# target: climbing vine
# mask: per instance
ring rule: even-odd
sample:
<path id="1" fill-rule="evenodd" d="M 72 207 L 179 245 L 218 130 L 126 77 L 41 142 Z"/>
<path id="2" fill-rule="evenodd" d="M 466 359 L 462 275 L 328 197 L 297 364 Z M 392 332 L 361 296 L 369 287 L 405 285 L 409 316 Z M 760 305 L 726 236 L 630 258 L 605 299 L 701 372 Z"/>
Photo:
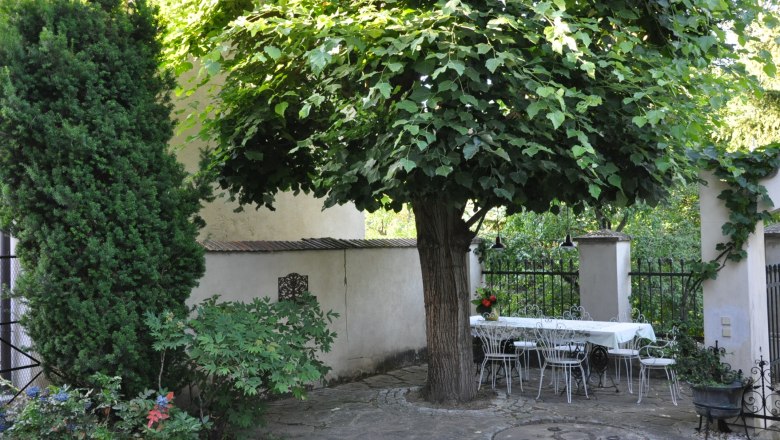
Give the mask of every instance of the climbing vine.
<path id="1" fill-rule="evenodd" d="M 691 155 L 701 169 L 711 171 L 715 177 L 726 183 L 727 187 L 718 196 L 724 203 L 729 212 L 729 219 L 722 227 L 723 234 L 728 237 L 728 241 L 717 243 L 716 250 L 720 252 L 714 259 L 701 263 L 697 270 L 700 280 L 715 279 L 719 271 L 729 261 L 737 262 L 743 260 L 747 254 L 744 248 L 750 234 L 754 232 L 759 221 L 766 221 L 770 219 L 770 211 L 766 208 L 773 207 L 773 202 L 769 196 L 765 187 L 759 183 L 763 179 L 770 177 L 780 169 L 780 142 L 774 142 L 751 151 L 740 151 L 724 153 L 712 147 Z"/>

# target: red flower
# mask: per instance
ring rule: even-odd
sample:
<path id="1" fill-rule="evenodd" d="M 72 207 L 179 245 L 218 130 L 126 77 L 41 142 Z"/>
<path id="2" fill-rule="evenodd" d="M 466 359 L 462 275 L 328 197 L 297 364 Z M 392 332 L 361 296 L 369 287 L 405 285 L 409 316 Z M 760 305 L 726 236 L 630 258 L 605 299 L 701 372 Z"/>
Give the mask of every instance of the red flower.
<path id="1" fill-rule="evenodd" d="M 482 301 L 482 305 L 486 307 L 490 307 L 491 305 L 491 304 L 490 300 L 486 299 L 483 299 Z"/>
<path id="2" fill-rule="evenodd" d="M 489 298 L 489 300 L 491 303 L 495 303 L 497 300 L 496 296 L 495 295 L 491 295 Z"/>

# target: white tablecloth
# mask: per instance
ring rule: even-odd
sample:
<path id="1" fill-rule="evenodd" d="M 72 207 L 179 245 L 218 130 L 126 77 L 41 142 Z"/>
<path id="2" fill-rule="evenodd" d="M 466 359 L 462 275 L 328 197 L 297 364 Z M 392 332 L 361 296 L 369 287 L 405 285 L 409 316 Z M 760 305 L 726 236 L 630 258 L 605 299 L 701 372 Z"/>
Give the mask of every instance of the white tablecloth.
<path id="1" fill-rule="evenodd" d="M 572 342 L 587 342 L 611 348 L 620 348 L 619 344 L 627 342 L 637 335 L 655 342 L 656 338 L 652 325 L 645 323 L 613 322 L 609 321 L 566 320 L 558 319 L 546 319 L 519 317 L 500 317 L 498 322 L 517 328 L 520 337 L 527 339 L 535 339 L 534 330 L 541 325 L 545 328 L 555 328 L 559 325 L 574 331 Z M 490 323 L 496 321 L 487 321 L 481 316 L 470 316 L 471 326 Z"/>

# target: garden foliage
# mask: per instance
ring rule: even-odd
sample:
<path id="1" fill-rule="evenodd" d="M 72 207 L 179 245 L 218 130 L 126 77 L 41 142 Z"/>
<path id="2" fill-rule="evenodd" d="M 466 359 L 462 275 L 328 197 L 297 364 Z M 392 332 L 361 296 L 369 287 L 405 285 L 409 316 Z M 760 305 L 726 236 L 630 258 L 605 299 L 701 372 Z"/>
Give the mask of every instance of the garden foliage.
<path id="1" fill-rule="evenodd" d="M 120 393 L 121 378 L 97 374 L 89 380 L 97 386 L 90 389 L 73 389 L 68 386 L 50 386 L 44 389 L 34 386 L 29 388 L 9 406 L 4 407 L 0 419 L 0 439 L 76 439 L 119 440 L 132 438 L 178 440 L 189 440 L 198 439 L 200 434 L 208 425 L 173 405 L 173 393 L 162 391 L 158 394 L 148 389 L 129 401 L 123 399 Z"/>
<path id="2" fill-rule="evenodd" d="M 18 0 L 0 3 L 0 176 L 4 225 L 18 240 L 17 252 L 24 269 L 17 290 L 29 307 L 24 323 L 48 371 L 57 371 L 68 382 L 79 386 L 96 371 L 123 377 L 125 392 L 135 394 L 157 380 L 160 364 L 143 321 L 144 313 L 166 310 L 185 313 L 184 302 L 204 270 L 203 251 L 195 241 L 201 186 L 185 183 L 185 173 L 167 147 L 173 128 L 169 95 L 173 82 L 171 75 L 158 70 L 160 49 L 154 12 L 145 1 Z"/>
<path id="3" fill-rule="evenodd" d="M 327 328 L 327 324 L 338 315 L 330 311 L 324 313 L 320 308 L 315 297 L 306 292 L 295 301 L 270 302 L 269 298 L 255 299 L 250 303 L 218 302 L 218 297 L 213 297 L 198 305 L 193 318 L 180 318 L 170 312 L 157 316 L 149 313 L 147 322 L 156 341 L 153 346 L 160 351 L 184 349 L 187 355 L 187 369 L 190 373 L 189 379 L 195 394 L 193 398 L 201 414 L 209 415 L 213 425 L 212 438 L 221 438 L 237 429 L 248 428 L 258 421 L 263 409 L 261 401 L 269 396 L 291 393 L 295 397 L 304 398 L 306 384 L 322 379 L 329 369 L 317 357 L 317 352 L 328 352 L 336 335 Z"/>

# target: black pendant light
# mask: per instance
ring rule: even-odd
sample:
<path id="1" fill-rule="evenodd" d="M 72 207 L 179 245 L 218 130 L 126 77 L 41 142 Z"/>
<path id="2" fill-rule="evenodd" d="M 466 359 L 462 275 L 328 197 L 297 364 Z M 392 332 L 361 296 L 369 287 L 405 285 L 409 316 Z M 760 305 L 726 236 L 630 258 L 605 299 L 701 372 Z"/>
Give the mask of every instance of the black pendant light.
<path id="1" fill-rule="evenodd" d="M 572 241 L 570 231 L 569 233 L 570 227 L 569 209 L 566 205 L 567 228 L 567 233 L 565 237 L 564 241 L 559 244 L 559 247 L 565 250 L 572 250 L 576 248 L 576 245 Z"/>
<path id="2" fill-rule="evenodd" d="M 500 220 L 498 220 L 498 209 L 497 211 L 497 235 L 495 241 L 495 242 L 491 247 L 492 250 L 502 251 L 505 249 L 505 245 L 501 242 L 500 233 Z"/>

